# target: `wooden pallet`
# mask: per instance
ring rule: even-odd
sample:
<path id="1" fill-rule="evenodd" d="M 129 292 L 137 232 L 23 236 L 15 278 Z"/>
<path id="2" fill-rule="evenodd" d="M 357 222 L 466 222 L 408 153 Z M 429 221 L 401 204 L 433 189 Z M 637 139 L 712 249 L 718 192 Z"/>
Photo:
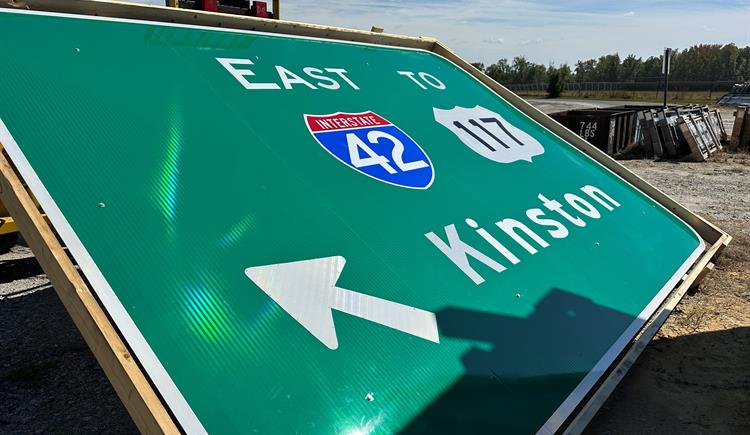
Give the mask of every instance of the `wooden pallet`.
<path id="1" fill-rule="evenodd" d="M 704 144 L 702 139 L 690 115 L 680 115 L 678 122 L 679 129 L 684 139 L 687 143 L 690 151 L 689 158 L 694 161 L 705 161 L 709 156 L 708 148 Z"/>

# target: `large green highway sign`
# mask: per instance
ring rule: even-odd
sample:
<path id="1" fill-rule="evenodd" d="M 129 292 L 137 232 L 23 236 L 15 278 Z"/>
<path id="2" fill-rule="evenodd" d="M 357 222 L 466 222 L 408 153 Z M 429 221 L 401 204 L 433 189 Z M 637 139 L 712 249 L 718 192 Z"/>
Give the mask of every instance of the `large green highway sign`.
<path id="1" fill-rule="evenodd" d="M 702 251 L 704 242 L 685 224 L 660 205 L 534 121 L 451 62 L 428 51 L 220 29 L 26 12 L 1 12 L 0 60 L 6 79 L 0 82 L 0 140 L 137 358 L 182 427 L 189 433 L 468 433 L 551 432 L 559 428 Z"/>

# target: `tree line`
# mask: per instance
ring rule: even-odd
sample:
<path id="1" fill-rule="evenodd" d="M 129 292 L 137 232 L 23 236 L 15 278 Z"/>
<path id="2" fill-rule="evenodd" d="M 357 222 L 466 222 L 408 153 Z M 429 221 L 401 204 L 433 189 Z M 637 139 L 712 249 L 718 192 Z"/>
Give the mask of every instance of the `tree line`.
<path id="1" fill-rule="evenodd" d="M 471 64 L 502 84 L 567 82 L 571 81 L 584 82 L 617 82 L 654 81 L 660 79 L 663 55 L 649 57 L 644 59 L 631 54 L 622 60 L 618 52 L 576 62 L 573 68 L 566 64 L 557 66 L 532 63 L 521 55 L 510 60 L 504 58 L 488 66 L 481 63 Z M 750 46 L 739 48 L 734 44 L 700 44 L 673 53 L 669 80 L 682 81 L 732 81 L 739 82 L 750 80 Z"/>

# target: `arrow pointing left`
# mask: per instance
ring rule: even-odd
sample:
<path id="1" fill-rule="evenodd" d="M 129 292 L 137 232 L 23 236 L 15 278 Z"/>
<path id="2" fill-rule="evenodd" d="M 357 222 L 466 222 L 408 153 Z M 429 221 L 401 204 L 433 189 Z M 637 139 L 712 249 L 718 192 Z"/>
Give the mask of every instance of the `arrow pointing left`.
<path id="1" fill-rule="evenodd" d="M 341 311 L 439 344 L 439 338 L 435 314 L 427 311 L 372 296 L 337 287 L 335 285 L 345 265 L 345 258 L 341 256 L 330 257 L 246 268 L 245 272 L 248 277 L 315 337 L 333 351 L 338 348 L 338 341 L 332 314 L 332 310 Z"/>

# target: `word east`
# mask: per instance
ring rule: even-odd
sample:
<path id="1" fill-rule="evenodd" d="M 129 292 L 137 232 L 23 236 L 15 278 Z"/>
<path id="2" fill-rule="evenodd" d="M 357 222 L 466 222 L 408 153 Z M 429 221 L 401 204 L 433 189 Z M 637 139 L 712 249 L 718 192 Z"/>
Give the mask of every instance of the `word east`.
<path id="1" fill-rule="evenodd" d="M 215 58 L 246 90 L 277 90 L 283 88 L 288 90 L 303 87 L 315 90 L 321 88 L 331 90 L 340 89 L 343 85 L 356 90 L 360 89 L 347 75 L 348 71 L 342 68 L 326 68 L 304 67 L 301 72 L 295 72 L 280 65 L 275 65 L 276 74 L 279 82 L 266 82 L 252 79 L 256 75 L 253 67 L 254 63 L 251 59 L 231 58 Z"/>

